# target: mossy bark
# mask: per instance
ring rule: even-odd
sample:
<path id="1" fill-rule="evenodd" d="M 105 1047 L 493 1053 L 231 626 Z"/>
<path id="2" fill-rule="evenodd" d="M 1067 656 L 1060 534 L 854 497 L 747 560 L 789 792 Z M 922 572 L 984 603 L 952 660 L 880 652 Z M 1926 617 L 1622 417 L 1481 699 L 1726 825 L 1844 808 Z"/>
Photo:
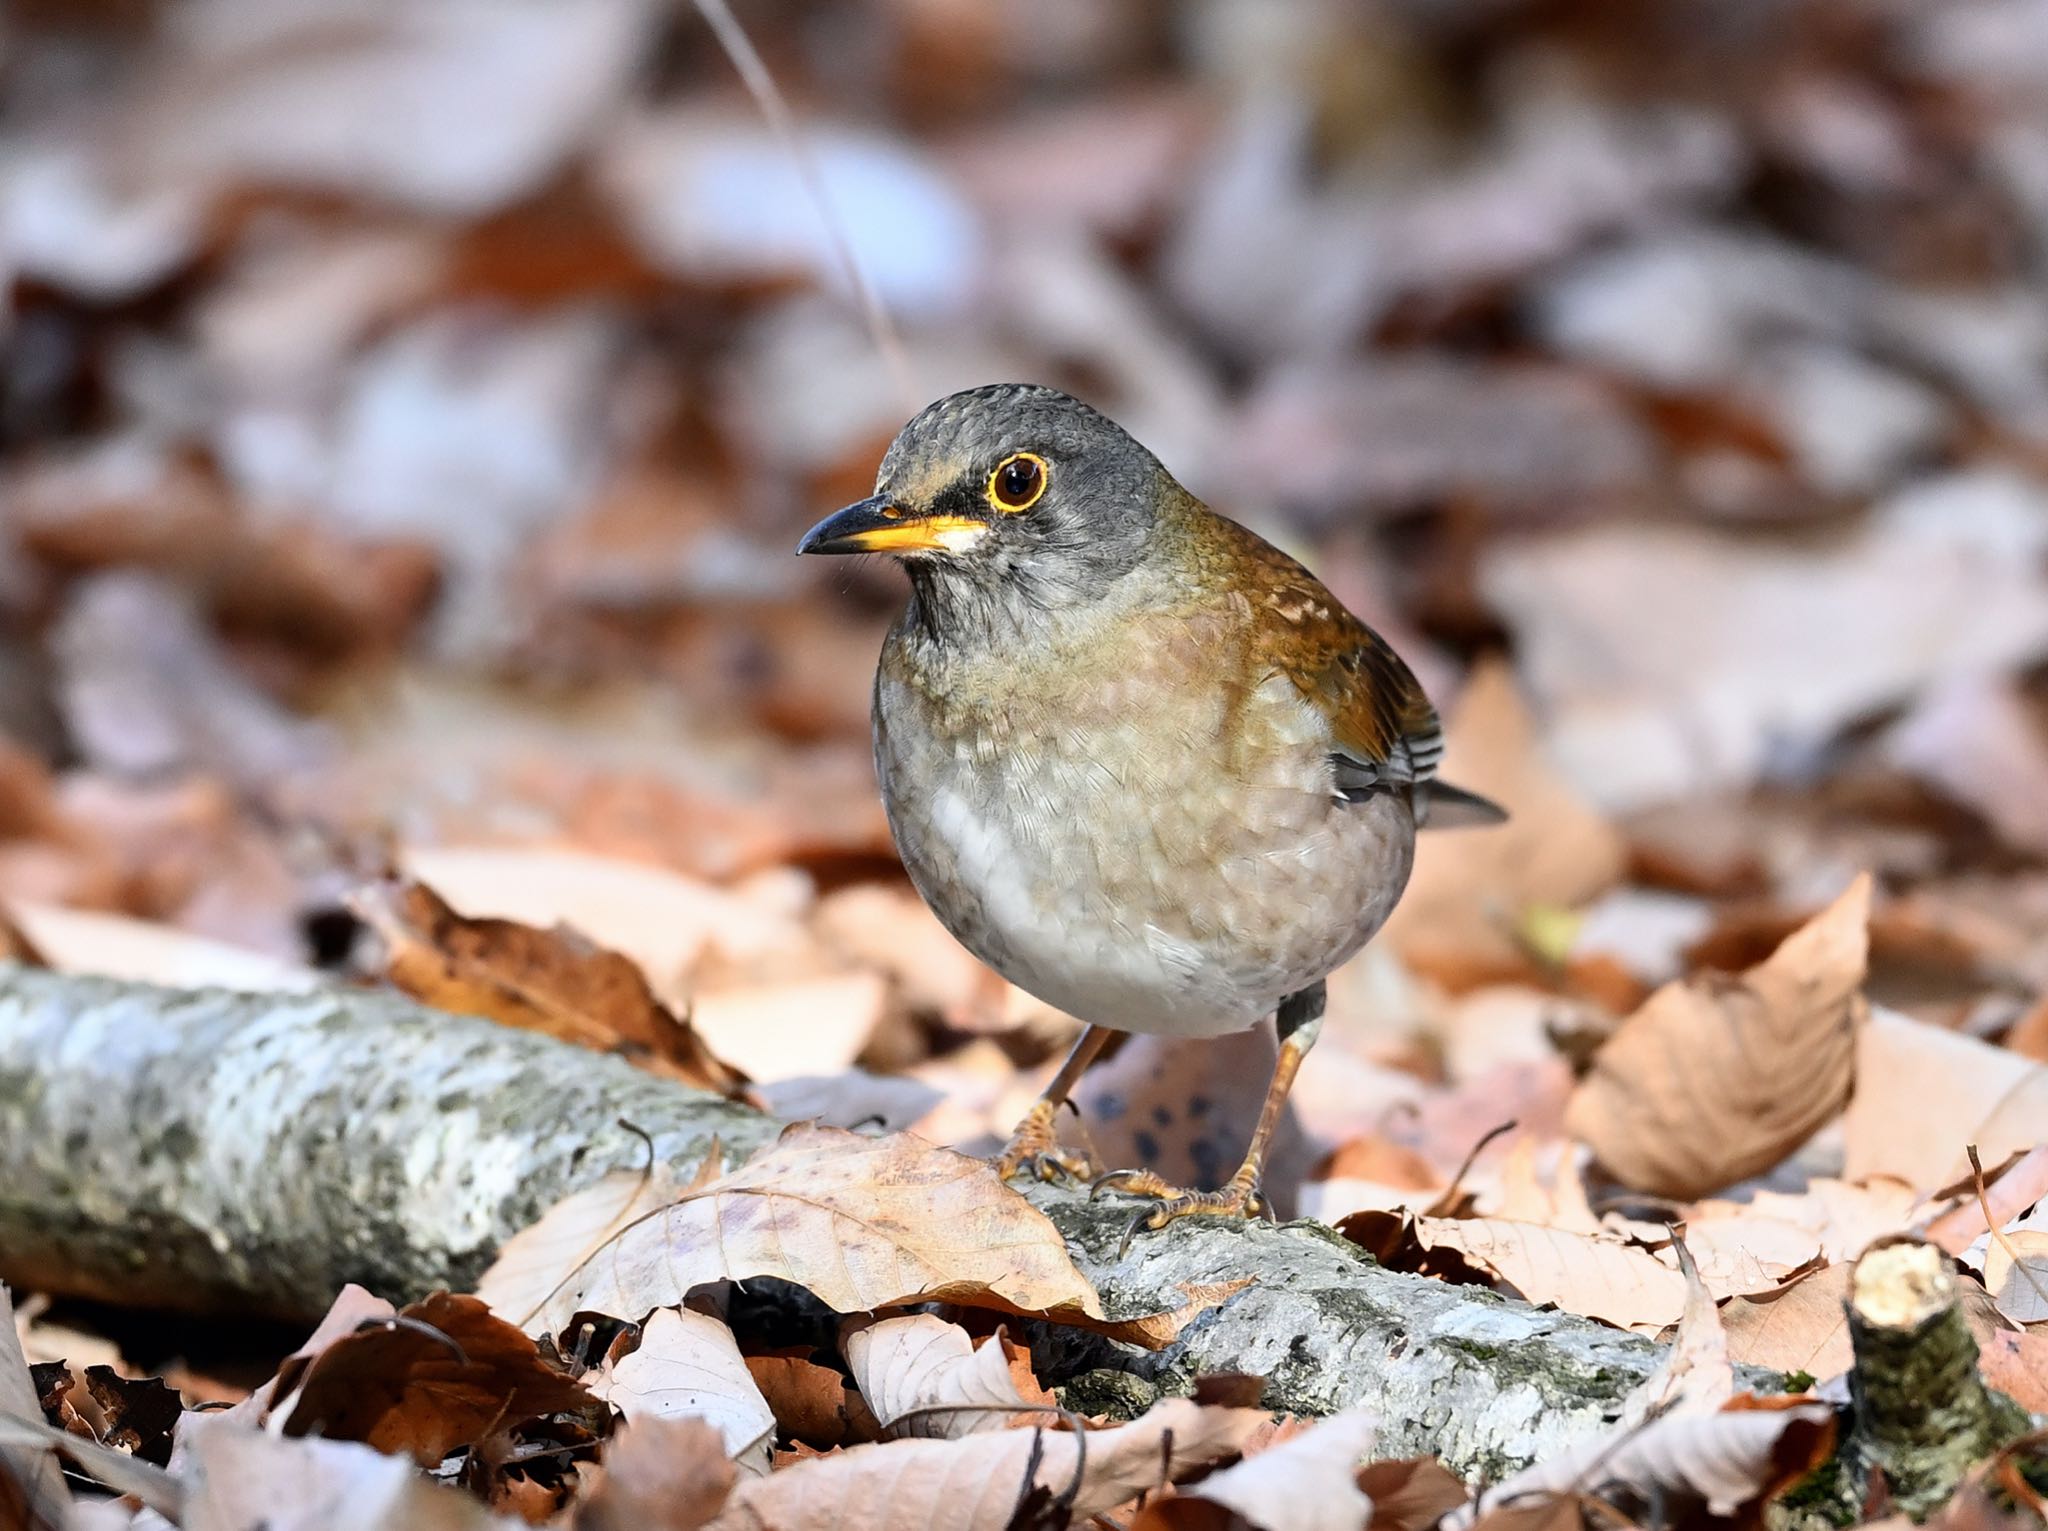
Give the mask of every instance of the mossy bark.
<path id="1" fill-rule="evenodd" d="M 500 1242 L 569 1190 L 648 1155 L 684 1168 L 702 1158 L 713 1135 L 744 1155 L 780 1129 L 774 1120 L 576 1048 L 382 995 L 344 991 L 285 996 L 173 991 L 0 965 L 0 1278 L 23 1287 L 143 1304 L 311 1318 L 350 1280 L 395 1299 L 472 1284 Z M 1118 1250 L 1133 1204 L 1040 1186 L 1029 1192 L 1061 1229 L 1114 1317 L 1182 1306 L 1188 1287 L 1253 1277 L 1251 1285 L 1194 1320 L 1170 1349 L 1148 1355 L 1060 1329 L 1038 1335 L 1054 1380 L 1076 1378 L 1078 1399 L 1185 1391 L 1200 1374 L 1234 1370 L 1268 1377 L 1268 1404 L 1308 1415 L 1362 1404 L 1381 1415 L 1384 1451 L 1436 1453 L 1468 1475 L 1500 1476 L 1600 1429 L 1660 1354 L 1642 1339 L 1477 1290 L 1387 1271 L 1323 1226 L 1186 1219 Z M 1129 1379 L 1116 1389 L 1084 1374 L 1105 1367 Z"/>
<path id="2" fill-rule="evenodd" d="M 1876 1244 L 1858 1261 L 1848 1305 L 1849 1329 L 1855 1356 L 1851 1380 L 1853 1426 L 1843 1458 L 1860 1495 L 1871 1472 L 1882 1472 L 1898 1507 L 1917 1521 L 1944 1505 L 1968 1471 L 2029 1425 L 2025 1413 L 2005 1397 L 1987 1388 L 1978 1369 L 1978 1347 L 1966 1320 L 1946 1257 L 1934 1245 L 1898 1238 Z"/>

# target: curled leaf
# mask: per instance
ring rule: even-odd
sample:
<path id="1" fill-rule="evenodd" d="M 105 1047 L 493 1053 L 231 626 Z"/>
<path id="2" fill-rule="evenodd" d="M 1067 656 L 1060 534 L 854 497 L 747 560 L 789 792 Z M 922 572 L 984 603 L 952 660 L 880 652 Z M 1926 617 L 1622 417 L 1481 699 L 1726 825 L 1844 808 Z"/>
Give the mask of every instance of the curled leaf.
<path id="1" fill-rule="evenodd" d="M 1156 1348 L 1169 1340 L 1165 1314 L 1111 1321 L 1051 1221 L 1000 1180 L 988 1164 L 902 1134 L 878 1137 L 798 1123 L 736 1170 L 632 1224 L 597 1250 L 545 1306 L 535 1323 L 557 1332 L 583 1310 L 636 1321 L 657 1307 L 681 1305 L 692 1291 L 710 1282 L 772 1276 L 803 1287 L 841 1313 L 869 1312 L 925 1301 L 945 1301 L 1072 1324 Z"/>

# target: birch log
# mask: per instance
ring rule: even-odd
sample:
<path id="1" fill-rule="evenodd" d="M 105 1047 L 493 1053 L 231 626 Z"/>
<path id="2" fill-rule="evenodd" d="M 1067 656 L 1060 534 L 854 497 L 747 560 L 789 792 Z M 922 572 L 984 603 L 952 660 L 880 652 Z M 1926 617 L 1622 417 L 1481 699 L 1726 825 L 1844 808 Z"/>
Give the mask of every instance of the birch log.
<path id="1" fill-rule="evenodd" d="M 687 1171 L 714 1138 L 742 1156 L 771 1138 L 779 1122 L 638 1071 L 619 1060 L 384 995 L 344 990 L 287 995 L 170 990 L 0 964 L 0 1278 L 16 1286 L 136 1304 L 313 1318 L 348 1280 L 395 1299 L 472 1284 L 500 1242 L 573 1188 L 654 1153 Z M 1170 1349 L 1149 1355 L 1057 1330 L 1039 1339 L 1078 1406 L 1137 1408 L 1207 1372 L 1242 1371 L 1269 1377 L 1268 1404 L 1306 1414 L 1363 1404 L 1382 1416 L 1382 1452 L 1433 1452 L 1464 1473 L 1500 1476 L 1599 1428 L 1659 1356 L 1651 1343 L 1566 1315 L 1382 1268 L 1325 1227 L 1185 1220 L 1116 1252 L 1131 1207 L 1042 1186 L 1029 1193 L 1059 1226 L 1114 1317 L 1181 1306 L 1185 1286 L 1254 1277 L 1253 1285 L 1195 1320 Z"/>

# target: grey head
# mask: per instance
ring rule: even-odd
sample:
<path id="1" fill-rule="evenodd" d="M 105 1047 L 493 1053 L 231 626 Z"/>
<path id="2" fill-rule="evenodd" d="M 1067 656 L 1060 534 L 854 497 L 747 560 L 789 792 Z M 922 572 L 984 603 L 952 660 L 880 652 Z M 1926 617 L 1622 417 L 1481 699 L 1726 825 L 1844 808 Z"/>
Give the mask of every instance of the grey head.
<path id="1" fill-rule="evenodd" d="M 799 553 L 890 552 L 901 559 L 913 582 L 918 617 L 944 636 L 967 638 L 977 630 L 1014 629 L 1092 605 L 1110 595 L 1117 579 L 1141 563 L 1158 513 L 1178 487 L 1154 455 L 1108 418 L 1059 389 L 1030 384 L 992 384 L 952 394 L 924 408 L 902 429 L 882 459 L 874 495 L 828 517 L 803 538 Z"/>

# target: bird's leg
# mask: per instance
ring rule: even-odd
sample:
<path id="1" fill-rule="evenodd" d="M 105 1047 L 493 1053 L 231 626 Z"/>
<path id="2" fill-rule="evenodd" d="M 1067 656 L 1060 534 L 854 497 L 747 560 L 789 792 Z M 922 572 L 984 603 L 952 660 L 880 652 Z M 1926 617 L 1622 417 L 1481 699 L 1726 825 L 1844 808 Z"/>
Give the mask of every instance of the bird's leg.
<path id="1" fill-rule="evenodd" d="M 1266 1210 L 1261 1187 L 1265 1155 L 1299 1068 L 1318 1036 L 1326 1000 L 1326 985 L 1321 981 L 1282 1000 L 1276 1015 L 1279 1051 L 1271 1081 L 1244 1162 L 1223 1188 L 1208 1192 L 1187 1191 L 1171 1186 L 1149 1170 L 1111 1172 L 1095 1180 L 1091 1195 L 1110 1189 L 1160 1199 L 1160 1204 L 1135 1218 L 1125 1242 L 1141 1228 L 1157 1229 L 1182 1216 L 1201 1214 L 1250 1217 Z"/>
<path id="2" fill-rule="evenodd" d="M 1085 1156 L 1074 1155 L 1057 1147 L 1055 1129 L 1056 1115 L 1080 1077 L 1104 1047 L 1111 1033 L 1107 1028 L 1091 1024 L 1087 1026 L 1057 1073 L 1015 1129 L 1006 1148 L 994 1162 L 999 1176 L 1006 1181 L 1027 1172 L 1044 1181 L 1061 1176 L 1085 1180 L 1091 1168 Z"/>

